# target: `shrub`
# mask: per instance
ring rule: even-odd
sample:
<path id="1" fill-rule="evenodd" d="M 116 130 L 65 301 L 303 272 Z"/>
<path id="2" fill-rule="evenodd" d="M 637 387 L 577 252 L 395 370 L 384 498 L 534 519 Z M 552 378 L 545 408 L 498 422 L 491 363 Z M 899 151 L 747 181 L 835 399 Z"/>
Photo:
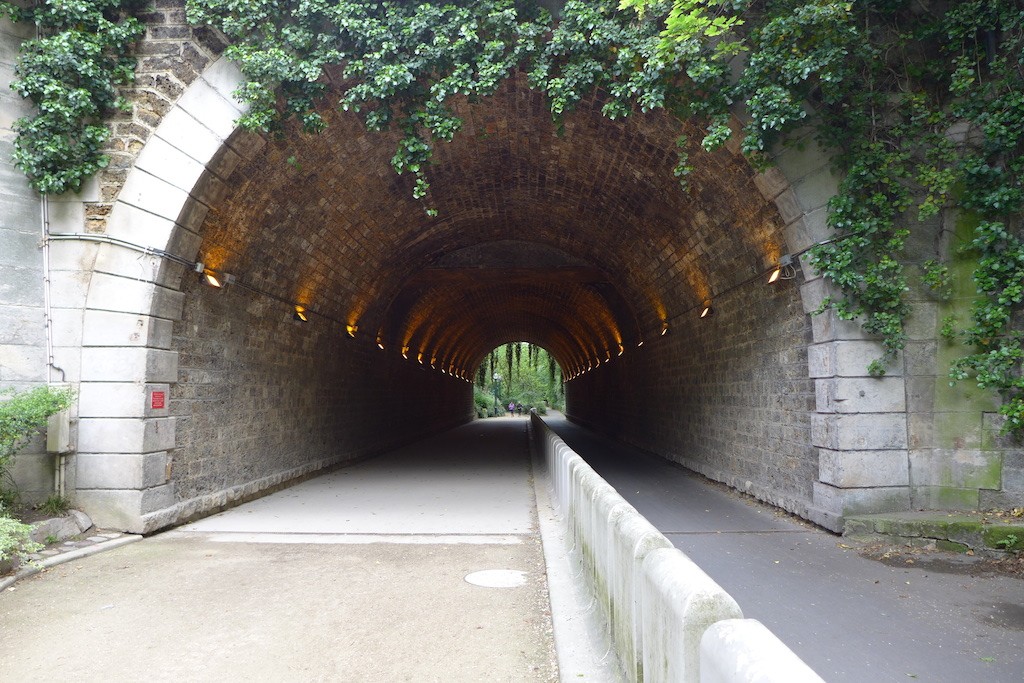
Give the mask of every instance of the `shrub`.
<path id="1" fill-rule="evenodd" d="M 42 546 L 30 540 L 31 526 L 23 523 L 7 515 L 4 508 L 0 506 L 0 563 L 16 558 L 24 561 L 29 553 L 39 550 Z"/>
<path id="2" fill-rule="evenodd" d="M 25 446 L 32 435 L 45 426 L 49 417 L 69 407 L 73 398 L 73 392 L 69 389 L 59 389 L 47 386 L 42 386 L 21 392 L 0 392 L 0 452 L 0 479 L 9 478 L 8 471 L 16 453 Z"/>

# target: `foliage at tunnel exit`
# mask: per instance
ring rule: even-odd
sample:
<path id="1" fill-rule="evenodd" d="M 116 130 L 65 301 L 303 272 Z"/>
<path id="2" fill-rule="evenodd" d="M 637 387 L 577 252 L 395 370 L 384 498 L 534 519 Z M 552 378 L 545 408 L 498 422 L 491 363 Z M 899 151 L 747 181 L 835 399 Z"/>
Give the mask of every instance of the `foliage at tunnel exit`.
<path id="1" fill-rule="evenodd" d="M 429 170 L 433 146 L 452 139 L 462 125 L 452 103 L 489 96 L 513 72 L 524 71 L 532 88 L 544 93 L 556 124 L 595 92 L 604 114 L 613 119 L 660 108 L 704 126 L 703 148 L 714 150 L 729 140 L 731 112 L 745 111 L 742 148 L 754 164 L 766 164 L 774 148 L 798 128 L 813 131 L 832 153 L 843 179 L 828 216 L 837 238 L 812 251 L 812 264 L 837 285 L 843 296 L 824 304 L 842 318 L 856 319 L 884 341 L 885 356 L 871 365 L 877 375 L 906 342 L 908 266 L 934 281 L 943 253 L 929 254 L 931 266 L 904 249 L 914 230 L 950 209 L 977 217 L 978 227 L 970 248 L 978 254 L 978 301 L 968 328 L 948 331 L 968 346 L 950 376 L 1001 390 L 1007 430 L 1024 432 L 1024 386 L 1020 326 L 1021 223 L 1024 163 L 1024 1 L 972 0 L 967 2 L 771 0 L 567 0 L 557 21 L 529 0 L 426 0 L 417 3 L 368 0 L 188 0 L 189 21 L 218 28 L 233 42 L 226 53 L 238 62 L 247 80 L 236 94 L 251 105 L 242 126 L 277 132 L 292 118 L 312 133 L 327 125 L 318 110 L 330 90 L 330 76 L 341 92 L 337 107 L 357 112 L 371 130 L 399 130 L 401 138 L 391 163 L 397 172 L 413 174 L 413 194 L 429 203 Z M 141 32 L 135 20 L 111 21 L 132 9 L 116 0 L 46 0 L 28 11 L 0 2 L 13 17 L 35 20 L 56 51 L 89 65 L 66 91 L 55 87 L 67 65 L 30 40 L 20 63 L 16 87 L 39 106 L 39 115 L 19 121 L 16 161 L 40 191 L 71 189 L 103 164 L 100 110 L 116 105 L 115 86 L 128 80 L 125 46 Z M 684 184 L 690 167 L 681 138 L 676 173 Z"/>

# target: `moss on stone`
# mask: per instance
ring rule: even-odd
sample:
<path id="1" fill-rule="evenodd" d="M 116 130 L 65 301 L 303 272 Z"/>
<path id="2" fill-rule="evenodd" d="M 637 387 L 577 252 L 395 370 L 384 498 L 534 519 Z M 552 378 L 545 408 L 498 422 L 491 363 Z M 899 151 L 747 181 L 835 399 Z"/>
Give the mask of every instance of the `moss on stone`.
<path id="1" fill-rule="evenodd" d="M 936 548 L 943 551 L 959 553 L 966 553 L 971 547 L 962 543 L 941 539 L 937 539 L 935 543 Z"/>
<path id="2" fill-rule="evenodd" d="M 1024 551 L 1024 526 L 1018 526 L 1001 525 L 987 527 L 983 534 L 984 543 L 986 547 L 1002 550 Z"/>

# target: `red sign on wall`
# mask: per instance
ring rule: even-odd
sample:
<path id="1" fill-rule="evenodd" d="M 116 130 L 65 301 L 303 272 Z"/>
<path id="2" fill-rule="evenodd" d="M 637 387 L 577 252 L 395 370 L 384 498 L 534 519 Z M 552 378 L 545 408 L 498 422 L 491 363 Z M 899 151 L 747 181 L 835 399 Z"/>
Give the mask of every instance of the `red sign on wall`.
<path id="1" fill-rule="evenodd" d="M 165 391 L 153 391 L 151 395 L 151 405 L 152 409 L 161 409 L 165 408 Z"/>

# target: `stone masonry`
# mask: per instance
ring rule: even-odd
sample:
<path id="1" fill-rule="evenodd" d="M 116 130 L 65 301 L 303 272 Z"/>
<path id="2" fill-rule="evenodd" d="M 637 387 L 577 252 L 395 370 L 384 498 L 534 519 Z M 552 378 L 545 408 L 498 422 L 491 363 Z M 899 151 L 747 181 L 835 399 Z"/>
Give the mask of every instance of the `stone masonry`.
<path id="1" fill-rule="evenodd" d="M 0 94 L 0 248 L 0 385 L 18 387 L 63 380 L 79 389 L 69 480 L 75 500 L 103 526 L 146 532 L 213 510 L 328 466 L 368 455 L 471 418 L 470 376 L 491 347 L 523 339 L 551 349 L 567 376 L 571 417 L 836 530 L 847 514 L 929 507 L 973 507 L 1024 501 L 1021 448 L 996 437 L 995 399 L 964 388 L 947 391 L 942 367 L 949 354 L 936 332 L 946 309 L 962 310 L 968 291 L 943 302 L 917 296 L 910 347 L 882 379 L 866 375 L 881 347 L 854 324 L 811 313 L 830 292 L 803 259 L 794 279 L 767 286 L 765 276 L 778 260 L 830 237 L 825 208 L 837 185 L 826 155 L 809 139 L 778 154 L 774 168 L 758 174 L 739 155 L 736 141 L 713 155 L 693 146 L 691 191 L 682 191 L 672 174 L 679 123 L 653 113 L 613 123 L 600 116 L 598 98 L 581 106 L 557 136 L 540 96 L 514 77 L 486 102 L 458 105 L 467 124 L 452 143 L 439 146 L 431 173 L 434 219 L 411 196 L 411 180 L 389 169 L 395 135 L 368 133 L 354 116 L 324 107 L 331 127 L 314 138 L 289 129 L 280 140 L 235 130 L 242 107 L 231 95 L 241 76 L 220 54 L 225 46 L 214 34 L 185 26 L 181 0 L 156 0 L 147 17 L 130 112 L 114 120 L 110 167 L 77 196 L 48 199 L 50 233 L 66 237 L 50 243 L 55 368 L 47 368 L 44 350 L 40 202 L 9 163 L 12 121 L 27 111 L 13 96 Z M 22 459 L 18 478 L 44 493 L 51 460 L 36 447 Z M 9 80 L 22 29 L 0 24 L 0 74 Z M 217 290 L 202 283 L 195 264 L 228 283 Z M 309 323 L 294 320 L 295 305 L 305 308 Z M 703 321 L 697 315 L 708 301 L 716 312 Z M 927 246 L 939 255 L 949 249 L 937 239 Z M 166 250 L 173 261 L 144 250 Z"/>

